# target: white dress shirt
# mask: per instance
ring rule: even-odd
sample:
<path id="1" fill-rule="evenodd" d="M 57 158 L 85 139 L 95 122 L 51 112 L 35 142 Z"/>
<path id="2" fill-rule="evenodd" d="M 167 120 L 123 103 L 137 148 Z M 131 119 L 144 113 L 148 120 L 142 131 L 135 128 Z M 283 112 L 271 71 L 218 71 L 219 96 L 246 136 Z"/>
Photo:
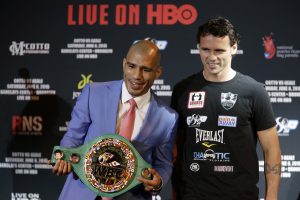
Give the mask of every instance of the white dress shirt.
<path id="1" fill-rule="evenodd" d="M 135 110 L 135 119 L 133 131 L 131 138 L 131 140 L 134 140 L 137 136 L 143 123 L 145 117 L 149 107 L 151 95 L 150 89 L 149 88 L 148 92 L 143 95 L 138 97 L 134 97 L 137 106 Z M 119 103 L 117 128 L 119 131 L 120 122 L 123 115 L 129 110 L 130 106 L 129 101 L 132 97 L 129 93 L 126 87 L 125 82 L 123 82 L 122 87 L 121 99 Z"/>

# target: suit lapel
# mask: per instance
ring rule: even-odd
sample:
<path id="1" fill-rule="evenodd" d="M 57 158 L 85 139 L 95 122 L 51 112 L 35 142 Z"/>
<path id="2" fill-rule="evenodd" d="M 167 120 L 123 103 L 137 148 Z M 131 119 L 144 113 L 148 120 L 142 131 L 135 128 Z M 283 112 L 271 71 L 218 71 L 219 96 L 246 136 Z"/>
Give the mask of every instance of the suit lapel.
<path id="1" fill-rule="evenodd" d="M 153 117 L 154 117 L 156 112 L 157 112 L 158 107 L 157 102 L 155 98 L 153 92 L 151 95 L 150 104 L 144 120 L 139 132 L 137 136 L 134 140 L 135 141 L 143 142 L 148 139 L 151 134 L 151 132 L 149 129 L 149 127 L 152 127 L 156 125 L 154 124 L 153 123 Z"/>
<path id="2" fill-rule="evenodd" d="M 105 113 L 104 116 L 108 116 L 107 117 L 105 121 L 107 122 L 104 125 L 105 127 L 106 125 L 107 129 L 111 131 L 111 133 L 115 133 L 116 132 L 116 128 L 118 113 L 118 109 L 121 92 L 121 88 L 123 81 L 117 81 L 117 82 L 107 86 L 108 91 L 107 94 L 105 109 Z"/>

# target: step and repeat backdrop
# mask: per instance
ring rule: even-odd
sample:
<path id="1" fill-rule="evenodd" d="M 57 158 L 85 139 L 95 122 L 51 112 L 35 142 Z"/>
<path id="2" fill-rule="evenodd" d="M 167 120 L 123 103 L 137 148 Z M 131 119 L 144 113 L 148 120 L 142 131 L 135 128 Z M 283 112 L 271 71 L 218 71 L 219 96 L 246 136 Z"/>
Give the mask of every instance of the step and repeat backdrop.
<path id="1" fill-rule="evenodd" d="M 81 90 L 87 83 L 122 79 L 122 60 L 126 54 L 128 47 L 136 41 L 148 37 L 155 38 L 162 53 L 163 74 L 154 84 L 152 88 L 159 97 L 169 104 L 173 87 L 177 82 L 202 68 L 197 48 L 196 35 L 198 25 L 213 17 L 221 15 L 227 18 L 235 25 L 242 37 L 238 52 L 233 61 L 233 69 L 249 75 L 265 84 L 273 105 L 282 151 L 282 178 L 280 190 L 280 200 L 290 200 L 297 199 L 300 188 L 300 128 L 299 124 L 300 116 L 300 36 L 298 2 L 289 0 L 269 1 L 241 1 L 237 0 L 221 1 L 133 1 L 101 0 L 97 1 L 5 1 L 1 3 L 1 9 L 0 85 L 0 200 L 52 200 L 58 198 L 65 179 L 52 174 L 51 167 L 47 163 L 54 146 L 58 144 L 66 131 L 72 109 Z M 260 180 L 258 185 L 260 189 L 260 198 L 264 197 L 263 155 L 258 144 Z M 172 199 L 171 185 L 170 182 L 156 199 Z"/>

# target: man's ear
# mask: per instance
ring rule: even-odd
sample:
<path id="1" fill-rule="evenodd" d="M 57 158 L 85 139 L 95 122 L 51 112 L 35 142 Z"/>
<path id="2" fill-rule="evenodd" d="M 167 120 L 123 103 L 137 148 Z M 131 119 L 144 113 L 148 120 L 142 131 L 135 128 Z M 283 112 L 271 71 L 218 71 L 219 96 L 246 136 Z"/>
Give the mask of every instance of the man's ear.
<path id="1" fill-rule="evenodd" d="M 126 58 L 123 58 L 123 71 L 125 71 L 126 63 L 127 62 Z"/>
<path id="2" fill-rule="evenodd" d="M 231 48 L 231 55 L 235 55 L 237 52 L 237 43 L 235 43 Z"/>

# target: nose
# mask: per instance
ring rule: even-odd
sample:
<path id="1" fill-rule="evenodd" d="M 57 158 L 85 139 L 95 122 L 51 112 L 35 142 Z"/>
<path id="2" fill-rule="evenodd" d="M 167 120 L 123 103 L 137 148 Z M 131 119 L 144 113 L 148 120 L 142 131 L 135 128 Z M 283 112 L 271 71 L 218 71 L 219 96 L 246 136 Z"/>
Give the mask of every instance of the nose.
<path id="1" fill-rule="evenodd" d="M 142 77 L 143 71 L 143 70 L 138 67 L 134 69 L 136 70 L 133 71 L 133 77 L 136 79 L 142 79 L 143 75 Z"/>
<path id="2" fill-rule="evenodd" d="M 214 53 L 215 52 L 209 52 L 208 55 L 208 59 L 211 60 L 216 60 L 217 58 Z"/>

